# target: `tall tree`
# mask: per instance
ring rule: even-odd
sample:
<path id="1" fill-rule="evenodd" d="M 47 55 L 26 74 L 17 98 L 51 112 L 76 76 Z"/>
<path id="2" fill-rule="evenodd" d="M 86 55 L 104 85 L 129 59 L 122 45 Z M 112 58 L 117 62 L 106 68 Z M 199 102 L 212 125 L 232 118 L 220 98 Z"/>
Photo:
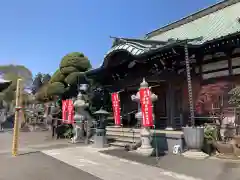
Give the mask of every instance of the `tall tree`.
<path id="1" fill-rule="evenodd" d="M 91 67 L 90 61 L 88 59 L 83 53 L 78 52 L 74 52 L 68 54 L 63 57 L 58 70 L 57 70 L 51 78 L 49 87 L 49 95 L 56 96 L 54 95 L 61 96 L 64 94 L 69 97 L 69 94 L 75 94 L 72 88 L 75 88 L 77 91 L 76 85 L 79 83 L 86 83 L 86 78 L 85 80 L 84 72 L 90 69 Z"/>
<path id="2" fill-rule="evenodd" d="M 49 74 L 43 74 L 42 81 L 43 86 L 44 85 L 48 84 L 51 78 L 51 75 Z"/>
<path id="3" fill-rule="evenodd" d="M 13 80 L 11 79 L 12 77 L 14 81 L 15 80 L 18 78 L 21 78 L 23 80 L 24 86 L 25 87 L 30 87 L 32 84 L 32 73 L 29 69 L 22 65 L 2 65 L 4 66 L 0 66 L 0 73 L 4 75 L 2 76 L 6 79 Z"/>
<path id="4" fill-rule="evenodd" d="M 42 79 L 43 77 L 41 73 L 38 73 L 35 77 L 33 81 L 32 89 L 32 93 L 35 94 L 37 93 L 35 92 L 38 92 L 40 88 L 41 88 L 43 83 L 42 84 Z"/>
<path id="5" fill-rule="evenodd" d="M 1 93 L 2 100 L 4 100 L 7 102 L 11 103 L 15 98 L 15 92 L 17 83 L 17 79 L 20 78 L 22 79 L 23 87 L 24 90 L 30 87 L 32 83 L 32 74 L 30 70 L 25 67 L 21 65 L 3 65 L 5 66 L 0 66 L 0 72 L 4 79 L 13 81 L 12 82 L 11 85 L 5 90 Z"/>

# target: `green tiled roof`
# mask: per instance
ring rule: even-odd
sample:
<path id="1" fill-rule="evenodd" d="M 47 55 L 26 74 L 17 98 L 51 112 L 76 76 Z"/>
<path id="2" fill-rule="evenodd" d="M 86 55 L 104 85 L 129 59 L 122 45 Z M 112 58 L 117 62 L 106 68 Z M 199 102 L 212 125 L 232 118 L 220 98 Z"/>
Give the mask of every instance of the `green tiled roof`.
<path id="1" fill-rule="evenodd" d="M 224 36 L 235 33 L 240 31 L 240 20 L 239 22 L 240 14 L 240 2 L 231 5 L 202 17 L 188 23 L 179 26 L 175 28 L 171 29 L 167 31 L 160 32 L 157 34 L 149 36 L 147 39 L 153 40 L 166 41 L 169 39 L 173 38 L 181 40 L 183 39 L 194 38 L 202 36 L 203 37 L 202 41 L 194 42 L 192 43 L 195 44 L 201 44 L 207 41 L 215 39 Z"/>

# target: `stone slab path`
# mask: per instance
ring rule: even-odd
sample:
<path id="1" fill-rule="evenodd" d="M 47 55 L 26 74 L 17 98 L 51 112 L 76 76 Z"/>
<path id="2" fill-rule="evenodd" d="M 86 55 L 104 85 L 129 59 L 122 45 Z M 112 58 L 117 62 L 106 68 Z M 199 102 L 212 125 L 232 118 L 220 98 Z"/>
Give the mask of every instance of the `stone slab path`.
<path id="1" fill-rule="evenodd" d="M 201 180 L 201 179 L 188 176 L 164 170 L 160 168 L 155 167 L 116 157 L 104 154 L 98 151 L 102 151 L 104 149 L 96 149 L 89 146 L 79 147 L 59 149 L 49 150 L 42 151 L 43 153 L 63 162 L 95 176 L 101 179 L 106 180 L 123 180 L 121 179 L 128 180 Z"/>

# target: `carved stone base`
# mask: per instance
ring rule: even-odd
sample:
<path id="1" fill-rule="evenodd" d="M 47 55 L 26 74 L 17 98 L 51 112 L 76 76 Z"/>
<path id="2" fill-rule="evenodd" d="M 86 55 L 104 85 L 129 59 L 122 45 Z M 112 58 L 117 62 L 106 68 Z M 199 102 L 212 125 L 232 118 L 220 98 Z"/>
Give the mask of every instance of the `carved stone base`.
<path id="1" fill-rule="evenodd" d="M 82 142 L 80 140 L 76 140 L 73 138 L 71 138 L 71 143 L 74 144 Z"/>
<path id="2" fill-rule="evenodd" d="M 148 156 L 146 157 L 152 156 L 154 152 L 154 148 L 140 148 L 142 147 L 139 148 L 136 150 L 132 152 L 135 152 L 143 156 Z"/>
<path id="3" fill-rule="evenodd" d="M 209 157 L 209 155 L 201 151 L 187 151 L 181 154 L 183 155 L 183 156 L 188 158 L 195 159 L 205 159 Z"/>

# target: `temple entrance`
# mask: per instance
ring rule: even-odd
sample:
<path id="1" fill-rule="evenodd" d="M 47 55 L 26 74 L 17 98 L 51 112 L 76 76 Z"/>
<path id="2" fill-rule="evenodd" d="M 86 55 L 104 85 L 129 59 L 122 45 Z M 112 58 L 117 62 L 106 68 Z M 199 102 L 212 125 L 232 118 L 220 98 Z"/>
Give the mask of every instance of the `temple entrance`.
<path id="1" fill-rule="evenodd" d="M 158 95 L 158 99 L 155 104 L 154 108 L 155 118 L 155 122 L 156 128 L 161 129 L 166 129 L 166 128 L 170 129 L 175 128 L 181 124 L 182 102 L 182 93 L 181 88 L 175 86 L 169 82 L 164 82 L 166 83 L 161 83 L 161 86 L 154 88 L 152 91 Z"/>
<path id="2" fill-rule="evenodd" d="M 180 87 L 177 87 L 173 85 L 169 82 L 161 82 L 161 84 L 152 88 L 152 92 L 156 94 L 158 96 L 158 100 L 154 103 L 155 125 L 157 129 L 164 129 L 169 128 L 169 129 L 178 127 L 181 123 L 182 103 L 182 92 Z M 131 95 L 136 94 L 138 90 L 131 90 L 133 91 L 121 92 L 120 96 L 121 100 L 121 109 L 122 123 L 123 127 L 137 127 L 137 120 L 135 117 L 136 112 L 137 114 L 138 109 L 138 105 L 137 103 L 132 101 L 131 99 Z"/>
<path id="3" fill-rule="evenodd" d="M 123 127 L 135 127 L 137 124 L 137 118 L 136 120 L 135 115 L 138 109 L 138 105 L 137 103 L 132 101 L 130 96 L 137 93 L 136 89 L 135 91 L 131 90 L 133 91 L 127 91 L 121 92 L 120 96 L 121 100 L 121 109 L 122 123 Z"/>

